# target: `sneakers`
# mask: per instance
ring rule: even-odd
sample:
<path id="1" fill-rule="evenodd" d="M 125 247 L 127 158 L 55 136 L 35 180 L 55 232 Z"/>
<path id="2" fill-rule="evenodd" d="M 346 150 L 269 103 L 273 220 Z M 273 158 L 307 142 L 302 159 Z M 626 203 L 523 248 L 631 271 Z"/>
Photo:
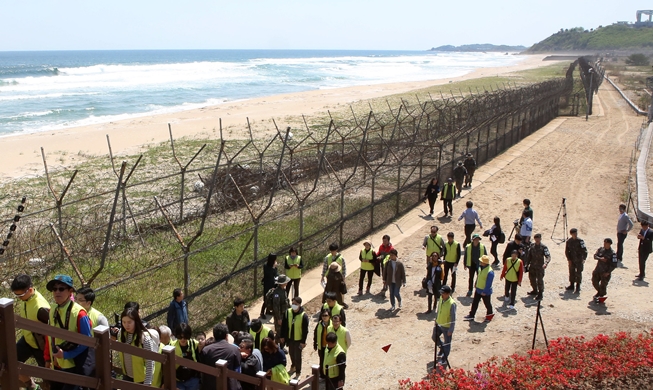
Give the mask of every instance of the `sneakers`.
<path id="1" fill-rule="evenodd" d="M 390 311 L 394 311 L 395 310 L 395 306 L 393 306 L 395 305 L 391 306 Z"/>
<path id="2" fill-rule="evenodd" d="M 514 310 L 515 309 L 514 305 L 511 304 L 506 307 L 510 310 Z"/>
<path id="3" fill-rule="evenodd" d="M 400 301 L 398 304 L 398 308 L 401 309 L 402 307 L 402 305 Z"/>
<path id="4" fill-rule="evenodd" d="M 542 293 L 538 293 L 535 299 L 539 301 L 541 301 L 543 299 L 543 295 Z"/>
<path id="5" fill-rule="evenodd" d="M 534 290 L 529 292 L 528 291 L 527 295 L 532 295 L 530 296 L 534 295 L 538 295 L 538 292 Z"/>
<path id="6" fill-rule="evenodd" d="M 510 297 L 508 296 L 504 296 L 504 302 L 510 302 Z"/>
<path id="7" fill-rule="evenodd" d="M 469 290 L 466 295 L 466 297 L 471 297 L 472 295 L 472 290 Z"/>
<path id="8" fill-rule="evenodd" d="M 574 285 L 572 284 L 570 285 L 565 288 L 567 291 L 571 291 L 574 290 Z"/>
<path id="9" fill-rule="evenodd" d="M 468 315 L 464 317 L 463 320 L 466 321 L 472 321 L 474 320 L 474 316 L 470 315 Z"/>

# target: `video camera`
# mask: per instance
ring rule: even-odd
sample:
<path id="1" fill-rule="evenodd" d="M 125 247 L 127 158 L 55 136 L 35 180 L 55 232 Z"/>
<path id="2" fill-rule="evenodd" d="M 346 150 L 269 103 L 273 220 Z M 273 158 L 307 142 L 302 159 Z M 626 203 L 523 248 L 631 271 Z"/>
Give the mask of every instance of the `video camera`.
<path id="1" fill-rule="evenodd" d="M 122 328 L 122 325 L 120 315 L 114 311 L 113 315 L 114 319 L 114 325 L 110 327 L 110 335 L 117 338 L 117 337 L 119 333 Z"/>

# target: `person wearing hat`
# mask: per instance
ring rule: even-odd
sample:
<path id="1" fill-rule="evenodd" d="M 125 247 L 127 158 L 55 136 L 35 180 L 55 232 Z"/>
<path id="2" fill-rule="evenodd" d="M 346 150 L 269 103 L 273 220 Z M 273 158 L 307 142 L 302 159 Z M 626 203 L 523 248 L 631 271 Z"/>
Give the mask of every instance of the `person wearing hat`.
<path id="1" fill-rule="evenodd" d="M 478 270 L 478 276 L 475 287 L 476 287 L 470 312 L 464 319 L 466 321 L 473 321 L 480 301 L 482 300 L 486 308 L 486 316 L 484 322 L 490 322 L 494 315 L 491 300 L 493 277 L 494 279 L 494 272 L 490 264 L 489 256 L 483 255 L 480 260 L 480 264 Z"/>
<path id="2" fill-rule="evenodd" d="M 471 242 L 471 235 L 475 229 L 477 222 L 482 230 L 483 225 L 477 212 L 473 207 L 473 201 L 466 201 L 466 209 L 463 211 L 458 219 L 458 221 L 464 220 L 464 229 L 466 238 L 463 244 L 464 247 Z"/>
<path id="3" fill-rule="evenodd" d="M 466 176 L 465 177 L 465 187 L 471 188 L 473 176 L 477 167 L 477 164 L 471 153 L 467 153 L 463 164 L 467 172 Z"/>
<path id="4" fill-rule="evenodd" d="M 433 341 L 436 343 L 436 353 L 437 351 L 437 346 L 440 346 L 440 356 L 436 355 L 435 362 L 439 360 L 446 363 L 451 349 L 452 337 L 455 328 L 456 318 L 457 302 L 452 296 L 453 289 L 445 284 L 440 290 L 440 297 L 437 305 L 439 309 L 437 313 L 435 324 L 432 336 Z M 440 340 L 440 335 L 443 335 L 444 341 Z"/>
<path id="5" fill-rule="evenodd" d="M 463 186 L 463 182 L 467 174 L 467 170 L 464 166 L 462 161 L 459 161 L 453 171 L 453 174 L 457 191 L 457 196 L 460 197 Z"/>
<path id="6" fill-rule="evenodd" d="M 566 241 L 565 254 L 568 262 L 569 272 L 569 281 L 570 285 L 565 289 L 568 291 L 573 291 L 577 294 L 580 293 L 584 264 L 587 258 L 588 252 L 584 242 L 582 239 L 578 238 L 576 228 L 572 228 L 570 231 L 571 238 Z M 575 285 L 575 292 L 574 289 L 574 283 Z"/>
<path id="7" fill-rule="evenodd" d="M 444 217 L 453 216 L 453 211 L 452 202 L 455 197 L 456 191 L 452 178 L 448 178 L 446 183 L 442 186 L 441 199 L 443 202 Z"/>
<path id="8" fill-rule="evenodd" d="M 329 267 L 329 271 L 327 275 L 325 288 L 324 289 L 324 293 L 331 292 L 336 294 L 336 299 L 339 304 L 345 307 L 344 302 L 343 295 L 347 293 L 347 288 L 345 282 L 344 276 L 341 272 L 341 267 L 337 262 L 333 262 Z M 327 295 L 323 294 L 322 303 L 326 303 L 326 296 Z"/>
<path id="9" fill-rule="evenodd" d="M 376 255 L 372 249 L 370 242 L 367 241 L 363 244 L 365 248 L 361 250 L 359 254 L 359 259 L 361 262 L 360 268 L 359 285 L 358 295 L 363 295 L 363 286 L 365 277 L 367 274 L 367 282 L 366 293 L 369 294 L 372 283 L 373 276 L 375 272 L 376 260 Z"/>
<path id="10" fill-rule="evenodd" d="M 535 295 L 537 300 L 543 299 L 544 283 L 543 279 L 545 274 L 545 270 L 551 260 L 550 253 L 547 246 L 541 243 L 541 234 L 538 233 L 534 235 L 534 242 L 530 244 L 526 257 L 525 266 L 529 273 L 529 280 L 533 289 L 532 291 L 528 292 L 528 295 Z"/>
<path id="11" fill-rule="evenodd" d="M 504 263 L 502 272 L 500 278 L 500 280 L 506 279 L 505 285 L 504 302 L 509 302 L 508 309 L 514 309 L 517 287 L 521 285 L 524 269 L 523 262 L 519 257 L 519 251 L 515 249 L 511 252 L 511 256 Z"/>
<path id="12" fill-rule="evenodd" d="M 426 189 L 424 196 L 424 202 L 428 201 L 430 211 L 429 215 L 433 215 L 435 202 L 437 201 L 437 197 L 440 191 L 439 181 L 435 176 L 430 182 Z"/>
<path id="13" fill-rule="evenodd" d="M 452 291 L 455 291 L 456 281 L 457 267 L 461 257 L 462 251 L 459 243 L 453 239 L 455 235 L 452 231 L 447 234 L 447 241 L 444 245 L 444 273 L 443 284 L 446 285 L 447 283 L 449 273 L 451 272 L 452 283 L 450 287 Z"/>
<path id="14" fill-rule="evenodd" d="M 594 259 L 598 261 L 592 275 L 592 283 L 597 292 L 594 298 L 597 302 L 601 298 L 607 297 L 607 286 L 610 280 L 612 271 L 617 267 L 618 261 L 616 253 L 611 249 L 612 242 L 611 238 L 606 238 L 604 241 L 603 247 L 599 248 L 594 255 Z"/>
<path id="15" fill-rule="evenodd" d="M 430 262 L 426 268 L 427 272 L 425 277 L 427 288 L 427 296 L 428 308 L 426 312 L 428 315 L 437 309 L 437 305 L 440 295 L 439 291 L 442 286 L 444 275 L 443 259 L 437 252 L 433 252 L 430 258 Z M 435 305 L 433 308 L 433 297 L 435 295 Z"/>
<path id="16" fill-rule="evenodd" d="M 468 290 L 466 296 L 468 297 L 472 296 L 474 282 L 474 278 L 477 273 L 481 257 L 487 254 L 487 251 L 484 245 L 480 243 L 481 237 L 477 234 L 472 235 L 472 242 L 466 245 L 463 256 L 464 260 L 464 269 L 469 271 Z"/>
<path id="17" fill-rule="evenodd" d="M 438 234 L 439 227 L 435 226 L 431 226 L 430 230 L 430 234 L 425 236 L 423 242 L 422 249 L 426 251 L 426 264 L 429 265 L 431 261 L 431 254 L 436 253 L 441 257 L 444 251 L 444 241 L 441 235 Z"/>
<path id="18" fill-rule="evenodd" d="M 396 249 L 392 249 L 390 252 L 390 261 L 387 262 L 384 268 L 384 279 L 389 289 L 390 294 L 391 310 L 395 310 L 395 298 L 397 299 L 400 310 L 402 306 L 402 302 L 400 294 L 400 288 L 406 285 L 406 277 L 404 264 L 397 260 L 398 253 Z"/>
<path id="19" fill-rule="evenodd" d="M 272 309 L 274 320 L 274 325 L 275 335 L 278 341 L 280 338 L 280 334 L 283 318 L 287 311 L 290 305 L 285 289 L 286 285 L 291 281 L 286 275 L 279 275 L 276 279 L 276 287 L 268 292 L 266 296 L 267 306 Z"/>
<path id="20" fill-rule="evenodd" d="M 19 274 L 13 280 L 10 287 L 15 296 L 19 315 L 28 320 L 41 322 L 48 325 L 49 319 L 50 304 L 34 287 L 30 276 L 26 274 Z M 21 329 L 21 336 L 16 343 L 17 357 L 19 362 L 24 363 L 32 356 L 40 367 L 45 367 L 44 354 L 44 350 L 46 346 L 45 337 L 37 333 L 34 333 L 25 329 Z M 28 390 L 39 390 L 40 386 L 34 382 L 30 376 L 26 375 L 19 375 L 19 379 L 25 386 Z"/>
<path id="21" fill-rule="evenodd" d="M 261 281 L 263 285 L 263 294 L 264 300 L 261 308 L 260 317 L 266 320 L 266 314 L 270 314 L 272 308 L 266 305 L 267 300 L 266 297 L 268 292 L 276 287 L 276 277 L 278 276 L 277 263 L 277 255 L 271 252 L 268 256 L 267 260 L 263 267 L 263 277 Z"/>
<path id="22" fill-rule="evenodd" d="M 56 306 L 49 311 L 49 322 L 51 326 L 92 337 L 92 325 L 85 309 L 77 303 L 71 301 L 71 294 L 75 291 L 72 278 L 67 275 L 57 275 L 46 284 L 46 289 L 51 292 Z M 95 368 L 94 351 L 85 346 L 67 341 L 59 338 L 47 336 L 47 341 L 44 356 L 47 368 L 83 375 L 90 375 Z M 74 386 L 56 382 L 51 382 L 50 388 L 54 390 L 67 389 L 81 390 L 81 386 Z"/>

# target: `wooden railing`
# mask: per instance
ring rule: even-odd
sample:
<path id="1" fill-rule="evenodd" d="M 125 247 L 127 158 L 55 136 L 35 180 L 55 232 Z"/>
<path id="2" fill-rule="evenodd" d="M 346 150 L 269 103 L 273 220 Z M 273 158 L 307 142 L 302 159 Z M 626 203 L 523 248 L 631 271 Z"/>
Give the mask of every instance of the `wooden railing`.
<path id="1" fill-rule="evenodd" d="M 104 390 L 120 389 L 125 390 L 136 390 L 151 389 L 151 386 L 123 381 L 112 377 L 111 351 L 117 351 L 161 363 L 163 374 L 163 389 L 176 390 L 176 364 L 182 365 L 206 375 L 216 377 L 216 390 L 228 390 L 227 383 L 229 378 L 255 385 L 259 390 L 297 390 L 306 388 L 319 389 L 319 365 L 312 365 L 312 375 L 301 381 L 291 380 L 289 385 L 280 384 L 267 379 L 264 372 L 258 372 L 256 377 L 245 375 L 228 369 L 226 360 L 218 360 L 213 367 L 187 359 L 177 357 L 173 346 L 165 346 L 161 354 L 116 341 L 111 340 L 109 328 L 105 326 L 98 326 L 93 329 L 94 336 L 90 337 L 16 316 L 14 312 L 14 300 L 0 297 L 0 385 L 3 390 L 18 390 L 22 385 L 18 379 L 19 375 L 41 378 L 45 380 L 76 385 L 93 389 Z M 31 365 L 18 362 L 15 338 L 17 329 L 22 329 L 40 334 L 58 338 L 94 349 L 96 362 L 94 377 L 80 375 Z"/>

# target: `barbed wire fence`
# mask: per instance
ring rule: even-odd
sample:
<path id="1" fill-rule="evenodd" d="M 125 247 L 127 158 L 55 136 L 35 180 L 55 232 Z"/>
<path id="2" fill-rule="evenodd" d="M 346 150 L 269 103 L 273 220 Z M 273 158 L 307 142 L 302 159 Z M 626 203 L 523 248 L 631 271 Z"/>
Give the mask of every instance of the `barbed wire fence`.
<path id="1" fill-rule="evenodd" d="M 319 264 L 329 243 L 336 242 L 342 247 L 361 239 L 419 204 L 427 182 L 434 176 L 445 180 L 465 153 L 471 153 L 481 165 L 538 129 L 566 110 L 574 114 L 573 80 L 569 72 L 567 77 L 521 87 L 513 86 L 465 94 L 423 98 L 378 110 L 340 115 L 329 112 L 324 122 L 311 123 L 302 117 L 303 126 L 279 128 L 276 122 L 247 123 L 247 140 L 226 141 L 220 122 L 219 137 L 181 146 L 176 144 L 171 126 L 169 150 L 159 147 L 118 163 L 108 135 L 109 162 L 89 172 L 73 171 L 48 172 L 48 155 L 41 149 L 46 176 L 9 187 L 1 202 L 13 205 L 27 193 L 28 201 L 19 226 L 1 258 L 0 273 L 5 284 L 20 272 L 30 273 L 41 287 L 55 273 L 69 273 L 77 278 L 76 285 L 91 285 L 98 294 L 96 305 L 105 314 L 121 310 L 125 301 L 139 301 L 146 319 L 159 322 L 175 287 L 183 287 L 190 302 L 191 322 L 201 328 L 230 312 L 234 296 L 252 299 L 262 294 L 260 267 L 270 251 L 283 254 L 292 246 L 297 248 L 309 267 Z M 3 207 L 0 234 L 8 234 L 15 210 Z"/>

